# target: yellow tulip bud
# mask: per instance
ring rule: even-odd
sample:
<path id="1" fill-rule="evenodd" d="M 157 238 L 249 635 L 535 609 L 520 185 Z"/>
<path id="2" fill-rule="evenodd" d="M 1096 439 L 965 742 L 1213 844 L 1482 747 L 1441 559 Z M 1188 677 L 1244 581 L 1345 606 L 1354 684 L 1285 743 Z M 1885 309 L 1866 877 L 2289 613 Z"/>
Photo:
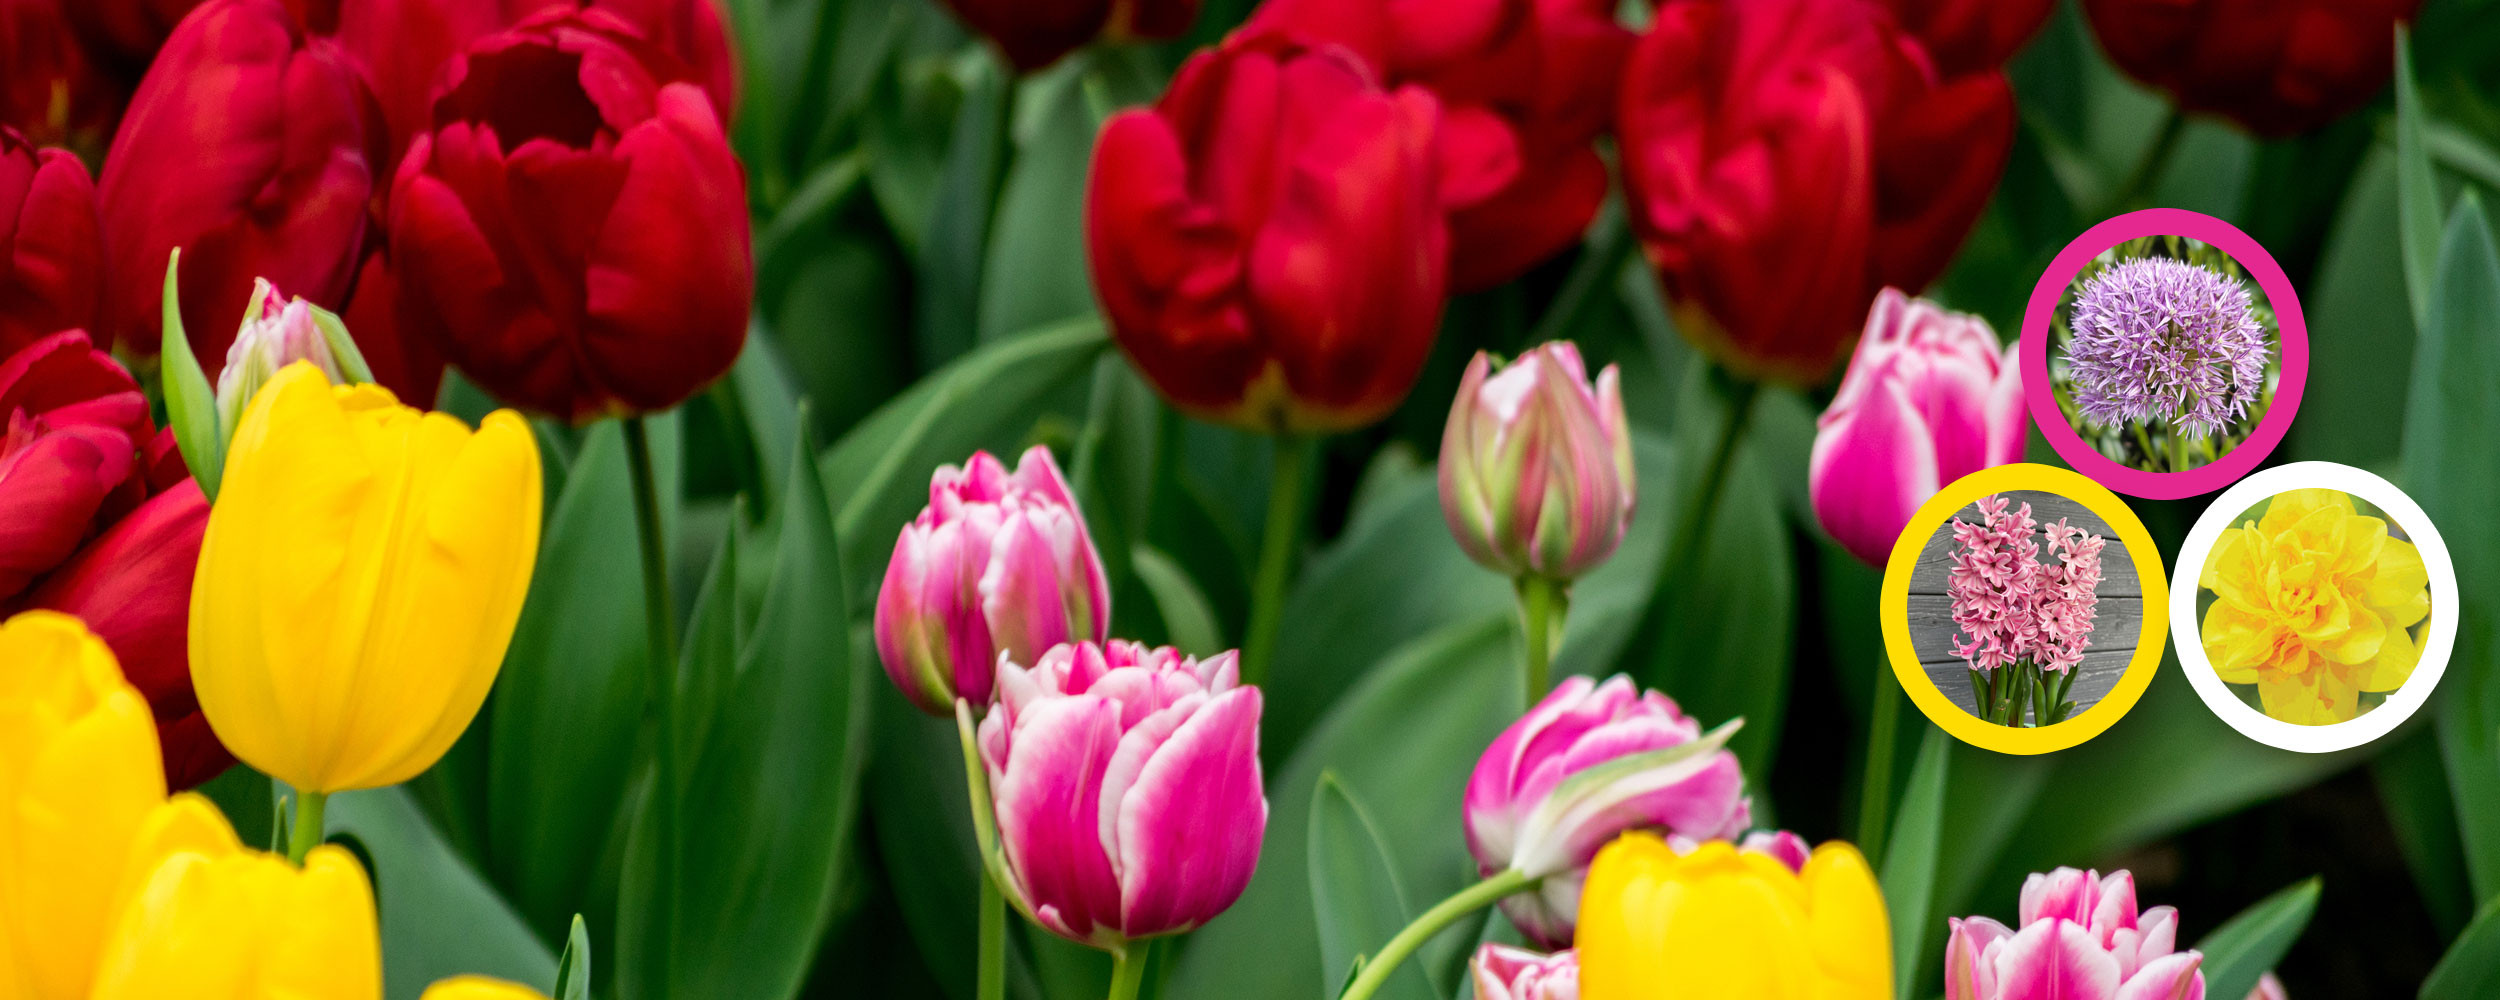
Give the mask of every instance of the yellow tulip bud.
<path id="1" fill-rule="evenodd" d="M 36 1000 L 84 1000 L 114 911 L 115 895 L 137 843 L 166 794 L 154 722 L 146 702 L 125 680 L 108 648 L 75 618 L 50 612 L 28 612 L 0 624 L 0 997 Z"/>
<path id="2" fill-rule="evenodd" d="M 511 411 L 496 411 L 473 433 L 455 417 L 408 408 L 375 384 L 335 388 L 309 363 L 285 368 L 252 399 L 234 436 L 196 574 L 189 635 L 194 685 L 211 727 L 238 758 L 302 791 L 324 794 L 405 782 L 434 763 L 469 724 L 493 684 L 528 587 L 538 546 L 541 500 L 539 455 L 529 427 Z"/>
<path id="3" fill-rule="evenodd" d="M 440 981 L 430 986 L 420 1000 L 546 1000 L 545 995 L 533 989 L 503 980 L 480 976 L 462 976 Z"/>
<path id="4" fill-rule="evenodd" d="M 258 1000 L 265 997 L 317 997 L 326 1000 L 380 1000 L 381 972 L 376 913 L 369 881 L 353 855 L 333 845 L 314 848 L 301 870 L 277 856 L 248 851 L 177 850 L 165 856 L 127 905 L 98 972 L 93 1000 L 150 1000 L 176 996 L 198 1000 Z"/>
<path id="5" fill-rule="evenodd" d="M 1725 841 L 1711 841 L 1681 855 L 1656 835 L 1631 832 L 1601 850 L 1592 864 L 1583 890 L 1576 943 L 1585 1000 L 1885 1000 L 1892 996 L 1891 940 L 1881 891 L 1861 854 L 1845 843 L 1830 843 L 1816 849 L 1800 871 L 1768 853 L 1740 850 Z"/>

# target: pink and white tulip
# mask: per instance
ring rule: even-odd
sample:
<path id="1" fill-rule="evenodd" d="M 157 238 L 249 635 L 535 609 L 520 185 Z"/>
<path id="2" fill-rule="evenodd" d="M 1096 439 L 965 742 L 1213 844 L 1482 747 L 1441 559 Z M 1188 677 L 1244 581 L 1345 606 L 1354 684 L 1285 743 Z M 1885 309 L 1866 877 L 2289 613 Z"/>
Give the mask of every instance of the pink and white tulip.
<path id="1" fill-rule="evenodd" d="M 1536 890 L 1507 897 L 1501 904 L 1516 926 L 1533 942 L 1557 949 L 1571 942 L 1585 869 L 1601 846 L 1628 830 L 1649 829 L 1697 841 L 1735 837 L 1750 824 L 1750 809 L 1737 759 L 1723 747 L 1733 724 L 1706 733 L 1665 694 L 1640 691 L 1620 674 L 1600 684 L 1580 675 L 1564 679 L 1546 698 L 1501 734 L 1482 755 L 1467 786 L 1464 811 L 1468 846 L 1486 877 L 1508 869 L 1542 879 Z"/>
<path id="2" fill-rule="evenodd" d="M 2288 1000 L 2288 994 L 2283 984 L 2274 972 L 2270 971 L 2263 974 L 2258 983 L 2245 1000 Z"/>
<path id="3" fill-rule="evenodd" d="M 1889 287 L 1878 294 L 1841 385 L 1820 419 L 1809 468 L 1811 502 L 1824 529 L 1850 553 L 1871 566 L 1884 566 L 1901 531 L 1919 507 L 1945 485 L 1981 469 L 2022 459 L 2026 420 L 2014 345 L 2001 346 L 1989 325 L 1977 316 L 1948 311 Z"/>
<path id="4" fill-rule="evenodd" d="M 1190 930 L 1235 902 L 1255 869 L 1268 814 L 1258 753 L 1259 688 L 1239 684 L 1237 655 L 1229 651 L 1201 661 L 1172 650 L 1115 641 L 1056 646 L 1030 668 L 1004 661 L 998 676 L 999 701 L 979 727 L 978 741 L 989 779 L 1011 896 L 1041 926 L 1072 941 L 1110 949 L 1130 940 Z"/>
<path id="5" fill-rule="evenodd" d="M 1567 583 L 1601 563 L 1617 549 L 1630 522 L 1637 497 L 1632 445 L 1615 366 L 1608 366 L 1592 385 L 1576 346 L 1565 340 L 1534 347 L 1495 374 L 1489 356 L 1479 351 L 1466 370 L 1445 429 L 1439 466 L 1440 493 L 1446 520 L 1461 546 L 1475 561 L 1513 578 L 1535 575 Z"/>
<path id="6" fill-rule="evenodd" d="M 230 430 L 239 425 L 242 412 L 257 389 L 294 361 L 305 361 L 317 366 L 334 385 L 347 380 L 326 336 L 314 318 L 312 306 L 302 298 L 286 299 L 268 279 L 257 279 L 252 302 L 256 312 L 247 317 L 230 347 L 216 386 L 216 402 L 222 426 Z"/>
<path id="7" fill-rule="evenodd" d="M 2021 892 L 2018 929 L 1984 917 L 1951 919 L 1945 962 L 1946 1000 L 2025 1000 L 2049 996 L 2069 1000 L 2202 1000 L 2205 991 L 2200 952 L 2175 950 L 2177 912 L 2167 905 L 2138 912 L 2132 874 L 2122 870 L 2106 876 L 2064 867 L 2051 873 L 2031 875 Z"/>
<path id="8" fill-rule="evenodd" d="M 1497 943 L 1485 943 L 1469 962 L 1474 1000 L 1580 1000 L 1577 953 L 1569 950 L 1546 954 Z"/>
<path id="9" fill-rule="evenodd" d="M 983 709 L 992 697 L 995 672 L 1001 657 L 1031 664 L 1058 644 L 1106 639 L 1110 599 L 1105 571 L 1071 491 L 1046 446 L 1025 451 L 1013 474 L 987 452 L 976 452 L 963 467 L 944 466 L 933 475 L 930 504 L 902 529 L 881 587 L 875 617 L 875 638 L 887 674 L 913 703 L 932 714 L 951 715 L 958 696 Z"/>

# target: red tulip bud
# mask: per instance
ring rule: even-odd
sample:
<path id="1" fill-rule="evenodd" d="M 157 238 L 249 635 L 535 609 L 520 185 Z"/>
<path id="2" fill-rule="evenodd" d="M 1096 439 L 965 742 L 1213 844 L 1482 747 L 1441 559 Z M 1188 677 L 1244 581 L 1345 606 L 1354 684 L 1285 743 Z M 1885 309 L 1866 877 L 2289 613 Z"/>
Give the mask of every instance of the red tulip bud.
<path id="1" fill-rule="evenodd" d="M 0 357 L 56 332 L 93 326 L 100 303 L 101 244 L 98 233 L 94 188 L 85 167 L 66 150 L 33 148 L 15 131 L 0 126 Z"/>

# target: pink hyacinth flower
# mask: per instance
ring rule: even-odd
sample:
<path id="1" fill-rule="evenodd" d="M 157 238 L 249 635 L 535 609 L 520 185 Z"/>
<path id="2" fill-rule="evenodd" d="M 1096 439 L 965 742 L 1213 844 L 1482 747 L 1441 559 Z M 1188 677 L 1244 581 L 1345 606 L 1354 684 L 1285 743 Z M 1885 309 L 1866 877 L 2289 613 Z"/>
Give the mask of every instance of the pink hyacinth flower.
<path id="1" fill-rule="evenodd" d="M 1980 469 L 2021 460 L 2026 422 L 2012 344 L 2001 347 L 1987 322 L 1887 288 L 1878 294 L 1839 390 L 1820 419 L 1808 469 L 1812 505 L 1825 531 L 1862 562 L 1881 568 L 1914 512 L 1945 485 Z"/>
<path id="2" fill-rule="evenodd" d="M 1576 675 L 1565 679 L 1542 701 L 1495 739 L 1478 761 L 1466 790 L 1464 808 L 1467 843 L 1484 876 L 1512 869 L 1543 880 L 1535 891 L 1511 895 L 1501 904 L 1514 923 L 1530 940 L 1556 949 L 1571 942 L 1585 869 L 1601 846 L 1628 830 L 1653 829 L 1698 841 L 1735 837 L 1751 823 L 1738 760 L 1723 747 L 1732 725 L 1707 733 L 1663 693 L 1639 691 L 1627 677 L 1616 676 L 1600 684 Z"/>
<path id="3" fill-rule="evenodd" d="M 1026 450 L 1013 474 L 986 452 L 976 452 L 963 467 L 944 466 L 933 475 L 930 504 L 902 529 L 880 591 L 875 614 L 875 638 L 888 676 L 915 705 L 932 714 L 951 715 L 958 696 L 984 708 L 992 697 L 994 674 L 1001 656 L 1029 664 L 1060 643 L 1106 639 L 1110 594 L 1104 569 L 1070 489 L 1046 446 Z"/>
<path id="4" fill-rule="evenodd" d="M 1568 950 L 1545 954 L 1498 943 L 1484 943 L 1470 961 L 1470 976 L 1475 1000 L 1579 1000 L 1578 967 L 1576 953 Z"/>
<path id="5" fill-rule="evenodd" d="M 2121 870 L 2103 878 L 2096 873 L 2062 867 L 2051 873 L 2031 875 L 2022 889 L 2016 929 L 1984 917 L 1951 919 L 1945 962 L 1946 1000 L 2203 1000 L 2205 989 L 2200 952 L 2175 950 L 2177 912 L 2167 905 L 2138 912 L 2132 874 Z"/>
<path id="6" fill-rule="evenodd" d="M 1980 522 L 1952 521 L 1954 545 L 1947 585 L 1952 620 L 1966 638 L 1952 650 L 1977 670 L 1989 671 L 2029 658 L 2039 641 L 2040 569 L 2035 521 L 2027 502 L 2014 511 L 2005 497 L 1992 495 L 1977 501 Z"/>
<path id="7" fill-rule="evenodd" d="M 1512 578 L 1534 575 L 1568 583 L 1612 556 L 1628 528 L 1635 507 L 1636 485 L 1631 436 L 1615 366 L 1608 366 L 1592 384 L 1575 344 L 1558 340 L 1533 348 L 1494 374 L 1490 357 L 1480 351 L 1465 371 L 1444 432 L 1438 472 L 1441 500 L 1447 523 L 1462 548 L 1479 563 Z"/>
<path id="8" fill-rule="evenodd" d="M 1255 868 L 1268 815 L 1258 754 L 1259 688 L 1240 685 L 1235 652 L 1198 661 L 1173 650 L 1117 641 L 1056 646 L 1029 669 L 1008 661 L 999 668 L 999 701 L 978 729 L 979 748 L 989 776 L 999 836 L 1011 884 L 1005 888 L 1037 923 L 1068 940 L 1108 949 L 1127 941 L 1189 930 L 1220 913 L 1239 897 Z"/>

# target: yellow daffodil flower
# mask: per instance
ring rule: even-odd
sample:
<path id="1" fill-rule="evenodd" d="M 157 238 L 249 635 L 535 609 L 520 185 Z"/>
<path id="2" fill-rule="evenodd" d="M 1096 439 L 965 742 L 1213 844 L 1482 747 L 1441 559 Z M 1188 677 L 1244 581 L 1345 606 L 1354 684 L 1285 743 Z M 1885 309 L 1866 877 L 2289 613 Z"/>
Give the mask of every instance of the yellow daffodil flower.
<path id="1" fill-rule="evenodd" d="M 1827 843 L 1813 852 L 1802 869 L 1792 869 L 1777 857 L 1714 840 L 1681 854 L 1656 835 L 1630 832 L 1601 850 L 1592 864 L 1583 890 L 1576 943 L 1584 1000 L 1888 1000 L 1892 995 L 1891 939 L 1881 890 L 1862 856 L 1847 843 Z"/>
<path id="2" fill-rule="evenodd" d="M 2356 718 L 2361 692 L 2390 692 L 2404 684 L 2419 660 L 2420 648 L 2408 630 L 2429 615 L 2428 576 L 2418 550 L 2408 541 L 2390 537 L 2386 520 L 2360 514 L 2349 496 L 2333 490 L 2305 489 L 2276 495 L 2261 518 L 2224 531 L 2202 571 L 2200 585 L 2218 595 L 2202 621 L 2201 641 L 2220 679 L 2228 683 L 2256 685 L 2263 710 L 2274 719 L 2320 726 Z"/>
<path id="3" fill-rule="evenodd" d="M 511 411 L 494 412 L 475 433 L 454 417 L 411 409 L 374 384 L 333 387 L 317 368 L 299 361 L 283 370 L 253 397 L 234 436 L 195 577 L 189 636 L 194 686 L 211 727 L 238 758 L 297 789 L 316 794 L 402 783 L 433 764 L 470 723 L 495 679 L 528 587 L 538 546 L 541 499 L 539 455 L 529 427 Z"/>
<path id="4" fill-rule="evenodd" d="M 528 987 L 502 980 L 479 976 L 462 976 L 436 982 L 422 995 L 421 1000 L 546 1000 L 545 995 Z"/>

